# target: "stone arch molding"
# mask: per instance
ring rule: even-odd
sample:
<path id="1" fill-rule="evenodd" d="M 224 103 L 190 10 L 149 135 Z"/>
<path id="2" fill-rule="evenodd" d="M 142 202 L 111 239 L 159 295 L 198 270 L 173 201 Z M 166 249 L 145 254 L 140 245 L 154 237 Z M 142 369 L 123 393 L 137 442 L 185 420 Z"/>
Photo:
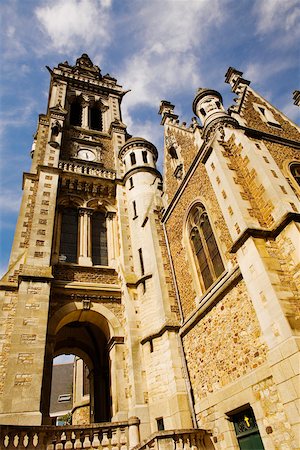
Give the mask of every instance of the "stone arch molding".
<path id="1" fill-rule="evenodd" d="M 63 326 L 74 321 L 87 321 L 99 327 L 105 335 L 108 341 L 114 337 L 124 336 L 124 331 L 117 317 L 108 308 L 101 304 L 91 304 L 90 309 L 84 309 L 84 306 L 82 302 L 72 302 L 60 308 L 51 318 L 49 324 L 48 334 L 55 336 Z"/>
<path id="2" fill-rule="evenodd" d="M 115 208 L 109 200 L 98 197 L 90 198 L 86 198 L 76 195 L 62 195 L 58 200 L 58 206 L 71 207 L 82 207 L 82 208 L 86 207 L 95 209 L 102 209 L 108 212 L 116 212 Z"/>

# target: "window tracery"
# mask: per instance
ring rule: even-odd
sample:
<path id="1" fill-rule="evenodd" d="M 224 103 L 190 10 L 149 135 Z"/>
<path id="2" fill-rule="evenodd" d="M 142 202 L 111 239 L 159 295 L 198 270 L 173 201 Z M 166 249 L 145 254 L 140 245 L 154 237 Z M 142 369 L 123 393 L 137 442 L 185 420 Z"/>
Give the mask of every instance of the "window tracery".
<path id="1" fill-rule="evenodd" d="M 214 282 L 225 270 L 224 266 L 217 244 L 208 216 L 203 204 L 197 203 L 191 210 L 188 217 L 188 227 L 189 237 L 198 273 L 205 289 L 208 289 Z"/>

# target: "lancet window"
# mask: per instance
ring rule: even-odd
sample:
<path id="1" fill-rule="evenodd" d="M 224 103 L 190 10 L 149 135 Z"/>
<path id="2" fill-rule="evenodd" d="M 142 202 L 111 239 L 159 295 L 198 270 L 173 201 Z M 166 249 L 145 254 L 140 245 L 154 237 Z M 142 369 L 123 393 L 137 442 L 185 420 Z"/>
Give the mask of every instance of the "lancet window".
<path id="1" fill-rule="evenodd" d="M 78 212 L 76 208 L 67 208 L 62 211 L 61 222 L 60 247 L 60 261 L 73 263 L 77 263 L 77 253 L 78 231 Z"/>
<path id="2" fill-rule="evenodd" d="M 81 126 L 82 124 L 82 106 L 79 99 L 75 99 L 71 104 L 70 109 L 70 124 L 76 126 Z"/>
<path id="3" fill-rule="evenodd" d="M 70 125 L 77 126 L 93 130 L 103 131 L 103 113 L 102 108 L 100 102 L 88 101 L 83 98 L 83 97 L 79 96 L 70 100 L 70 110 L 69 119 Z"/>
<path id="4" fill-rule="evenodd" d="M 201 283 L 207 290 L 223 272 L 225 269 L 209 219 L 206 211 L 204 207 L 200 202 L 192 208 L 188 217 L 188 223 L 189 237 L 198 273 L 201 279 Z"/>
<path id="5" fill-rule="evenodd" d="M 100 108 L 100 105 L 96 103 L 92 106 L 90 106 L 89 111 L 89 128 L 95 130 L 102 131 L 103 127 L 102 118 L 102 112 Z"/>

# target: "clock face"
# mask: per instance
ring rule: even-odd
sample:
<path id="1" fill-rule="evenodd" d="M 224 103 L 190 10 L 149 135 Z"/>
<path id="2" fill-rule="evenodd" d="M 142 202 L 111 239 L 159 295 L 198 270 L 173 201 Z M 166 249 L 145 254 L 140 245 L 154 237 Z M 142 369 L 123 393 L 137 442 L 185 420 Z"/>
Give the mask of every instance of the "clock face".
<path id="1" fill-rule="evenodd" d="M 91 150 L 87 149 L 80 149 L 78 152 L 77 156 L 81 159 L 87 161 L 91 161 L 95 160 L 95 155 Z"/>

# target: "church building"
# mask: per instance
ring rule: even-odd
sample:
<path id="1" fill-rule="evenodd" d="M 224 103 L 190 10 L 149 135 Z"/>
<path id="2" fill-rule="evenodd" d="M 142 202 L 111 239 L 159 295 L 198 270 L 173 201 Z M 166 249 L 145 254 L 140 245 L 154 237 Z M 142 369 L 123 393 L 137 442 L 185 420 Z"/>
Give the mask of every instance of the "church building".
<path id="1" fill-rule="evenodd" d="M 23 196 L 8 268 L 0 284 L 0 447 L 50 449 L 96 448 L 103 450 L 150 449 L 282 450 L 300 448 L 299 400 L 300 182 L 300 129 L 252 88 L 241 72 L 230 66 L 224 78 L 236 96 L 234 105 L 225 111 L 220 93 L 210 88 L 198 88 L 192 106 L 195 115 L 190 125 L 181 123 L 171 102 L 162 100 L 159 111 L 164 139 L 164 174 L 157 169 L 158 150 L 143 137 L 130 136 L 122 120 L 121 103 L 126 92 L 109 73 L 104 76 L 85 53 L 72 67 L 67 61 L 50 70 L 50 85 L 47 112 L 40 115 L 31 153 L 32 163 L 30 172 L 23 175 Z M 72 417 L 72 425 L 54 426 L 51 421 L 50 406 L 53 359 L 62 354 L 76 354 L 75 390 L 77 402 Z M 295 104 L 299 104 L 299 95 L 294 91 Z"/>

